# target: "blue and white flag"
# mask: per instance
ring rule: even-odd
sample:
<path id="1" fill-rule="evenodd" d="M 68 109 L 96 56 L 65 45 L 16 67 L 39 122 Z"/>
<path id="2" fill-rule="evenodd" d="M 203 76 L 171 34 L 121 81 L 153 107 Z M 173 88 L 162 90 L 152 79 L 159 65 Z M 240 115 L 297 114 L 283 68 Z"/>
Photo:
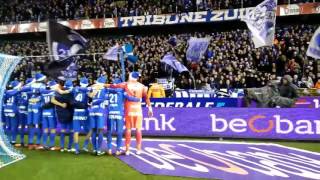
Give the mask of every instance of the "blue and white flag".
<path id="1" fill-rule="evenodd" d="M 196 62 L 200 61 L 207 49 L 211 38 L 199 38 L 191 37 L 188 42 L 188 48 L 186 53 L 186 57 L 188 61 L 191 61 Z"/>
<path id="2" fill-rule="evenodd" d="M 108 51 L 104 54 L 103 59 L 108 60 L 117 61 L 118 59 L 118 55 L 119 45 L 116 45 L 108 49 Z"/>
<path id="3" fill-rule="evenodd" d="M 252 34 L 252 39 L 256 48 L 262 47 L 265 46 L 272 46 L 273 44 L 275 31 L 276 15 L 277 0 L 265 0 L 254 8 L 241 19 L 242 21 L 246 22 L 247 25 Z"/>
<path id="4" fill-rule="evenodd" d="M 75 31 L 68 27 L 53 21 L 49 21 L 48 24 L 47 39 L 49 50 L 52 55 L 51 62 L 45 66 L 44 73 L 49 76 L 55 79 L 64 79 L 75 78 L 77 74 L 76 62 L 77 58 L 76 55 L 83 52 L 86 48 L 88 41 L 81 35 Z"/>
<path id="5" fill-rule="evenodd" d="M 309 44 L 309 46 L 307 52 L 307 56 L 312 57 L 316 59 L 320 59 L 320 26 L 316 31 L 311 40 Z"/>
<path id="6" fill-rule="evenodd" d="M 180 73 L 186 71 L 188 71 L 188 69 L 180 62 L 176 59 L 176 57 L 171 54 L 166 54 L 160 62 L 162 62 L 168 65 Z"/>

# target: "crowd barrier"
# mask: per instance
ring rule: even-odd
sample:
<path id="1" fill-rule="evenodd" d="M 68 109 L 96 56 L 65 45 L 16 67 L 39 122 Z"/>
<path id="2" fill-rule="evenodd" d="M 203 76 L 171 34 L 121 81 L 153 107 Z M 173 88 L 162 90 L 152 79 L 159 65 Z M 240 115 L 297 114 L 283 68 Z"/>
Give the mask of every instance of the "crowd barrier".
<path id="1" fill-rule="evenodd" d="M 176 98 L 152 99 L 154 116 L 150 118 L 147 117 L 147 108 L 144 106 L 143 134 L 149 136 L 161 136 L 165 137 L 169 136 L 182 137 L 180 136 L 195 137 L 216 137 L 239 138 L 266 139 L 301 140 L 320 140 L 320 114 L 319 107 L 320 97 L 301 97 L 293 108 L 246 108 L 241 105 L 242 98 Z"/>
<path id="2" fill-rule="evenodd" d="M 158 108 L 219 108 L 243 108 L 245 107 L 243 98 L 199 98 L 196 97 L 192 98 L 167 98 L 151 99 L 152 106 Z M 302 97 L 298 98 L 293 108 L 320 108 L 320 96 L 318 97 L 304 96 L 306 97 Z M 249 107 L 254 108 L 254 104 L 253 105 Z M 145 106 L 145 103 L 143 103 L 143 106 Z"/>

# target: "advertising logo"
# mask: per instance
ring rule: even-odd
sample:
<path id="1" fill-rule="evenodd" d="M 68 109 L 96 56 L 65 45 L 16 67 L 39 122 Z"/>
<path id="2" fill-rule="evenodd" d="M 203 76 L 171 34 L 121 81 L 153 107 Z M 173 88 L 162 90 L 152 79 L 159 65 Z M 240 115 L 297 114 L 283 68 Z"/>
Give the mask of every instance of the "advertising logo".
<path id="1" fill-rule="evenodd" d="M 215 114 L 211 114 L 212 124 L 212 132 L 225 132 L 229 130 L 235 133 L 244 133 L 250 131 L 256 133 L 269 133 L 273 132 L 277 134 L 287 134 L 294 133 L 302 135 L 307 134 L 315 134 L 320 135 L 320 120 L 298 120 L 294 122 L 289 119 L 282 118 L 281 115 L 273 115 L 270 119 L 266 116 L 262 115 L 256 115 L 252 116 L 247 119 L 235 118 L 227 120 L 222 118 L 217 117 Z"/>
<path id="2" fill-rule="evenodd" d="M 320 154 L 273 144 L 225 142 L 174 140 L 163 140 L 152 139 L 148 140 L 144 140 L 143 151 L 140 155 L 133 154 L 129 156 L 121 156 L 118 158 L 143 174 L 169 175 L 173 176 L 203 178 L 216 179 L 235 179 L 239 180 L 256 179 L 262 180 L 279 179 L 320 179 Z M 132 148 L 132 152 L 135 153 L 136 149 Z"/>

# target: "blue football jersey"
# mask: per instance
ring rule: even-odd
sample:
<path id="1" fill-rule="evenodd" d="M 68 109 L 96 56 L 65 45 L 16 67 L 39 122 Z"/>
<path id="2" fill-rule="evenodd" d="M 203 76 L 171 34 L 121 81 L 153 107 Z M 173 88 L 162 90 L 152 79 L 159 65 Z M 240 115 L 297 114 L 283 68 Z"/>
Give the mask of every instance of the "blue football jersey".
<path id="1" fill-rule="evenodd" d="M 47 89 L 39 91 L 41 92 L 41 104 L 43 105 L 47 105 L 51 103 L 51 98 L 55 96 L 55 91 L 51 90 L 48 90 Z"/>
<path id="2" fill-rule="evenodd" d="M 95 108 L 99 106 L 101 108 L 105 108 L 107 98 L 108 90 L 104 88 L 96 91 L 98 92 L 95 95 L 92 99 L 92 107 Z"/>
<path id="3" fill-rule="evenodd" d="M 17 107 L 18 101 L 19 90 L 17 90 L 11 89 L 13 90 L 8 90 L 5 92 L 4 99 L 4 103 L 6 108 L 13 108 Z"/>
<path id="4" fill-rule="evenodd" d="M 124 113 L 124 103 L 127 98 L 130 101 L 138 102 L 142 99 L 138 98 L 129 96 L 125 93 L 124 89 L 116 88 L 118 89 L 109 89 L 108 98 L 108 103 L 109 118 L 115 119 L 119 119 L 123 117 Z"/>
<path id="5" fill-rule="evenodd" d="M 38 102 L 34 104 L 41 104 L 41 91 L 46 90 L 46 86 L 42 83 L 35 83 L 31 85 L 31 89 L 32 93 L 31 99 L 37 99 L 38 101 Z M 31 104 L 33 104 L 32 102 Z"/>
<path id="6" fill-rule="evenodd" d="M 125 101 L 124 94 L 124 90 L 122 89 L 109 89 L 108 100 L 109 98 L 109 105 L 108 107 L 109 115 L 123 115 L 124 111 L 124 99 Z"/>
<path id="7" fill-rule="evenodd" d="M 84 87 L 78 87 L 74 88 L 73 92 L 75 101 L 79 103 L 88 104 L 88 88 Z"/>
<path id="8" fill-rule="evenodd" d="M 31 87 L 29 86 L 24 86 L 21 90 L 19 95 L 18 96 L 18 106 L 28 106 L 28 101 L 30 98 L 32 94 Z"/>

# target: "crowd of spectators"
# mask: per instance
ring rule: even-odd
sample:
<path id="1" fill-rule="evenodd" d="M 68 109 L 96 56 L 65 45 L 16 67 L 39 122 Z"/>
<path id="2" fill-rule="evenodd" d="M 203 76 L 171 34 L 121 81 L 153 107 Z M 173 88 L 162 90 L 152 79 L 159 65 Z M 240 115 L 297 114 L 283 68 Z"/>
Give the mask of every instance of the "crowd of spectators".
<path id="1" fill-rule="evenodd" d="M 294 25 L 276 29 L 275 44 L 273 47 L 267 47 L 255 49 L 249 37 L 248 30 L 235 30 L 223 32 L 202 33 L 204 32 L 191 33 L 142 36 L 118 37 L 98 37 L 89 39 L 89 47 L 85 52 L 87 55 L 78 56 L 79 73 L 78 78 L 82 76 L 88 76 L 92 83 L 99 75 L 108 75 L 110 81 L 115 74 L 120 75 L 120 68 L 118 63 L 102 59 L 103 54 L 111 47 L 118 43 L 122 44 L 128 42 L 134 44 L 134 53 L 140 58 L 136 65 L 127 64 L 127 71 L 134 69 L 140 71 L 142 75 L 141 81 L 145 84 L 153 83 L 156 78 L 163 77 L 172 75 L 176 80 L 176 88 L 189 89 L 194 88 L 193 81 L 188 73 L 180 73 L 175 72 L 171 73 L 166 72 L 160 62 L 161 58 L 168 52 L 173 52 L 177 58 L 188 68 L 195 78 L 197 89 L 245 88 L 265 86 L 269 81 L 287 74 L 293 76 L 293 83 L 300 87 L 307 88 L 314 87 L 314 83 L 318 80 L 316 76 L 317 71 L 315 60 L 306 56 L 306 51 L 310 40 L 317 26 L 311 25 Z M 11 42 L 0 42 L 0 52 L 14 55 L 25 56 L 37 56 L 50 54 L 48 53 L 46 42 L 21 41 Z M 185 56 L 187 47 L 187 41 L 191 36 L 202 37 L 211 36 L 211 41 L 209 47 L 202 60 L 198 63 L 191 63 L 187 61 Z M 16 69 L 12 77 L 13 79 L 24 80 L 39 71 L 43 71 L 44 64 L 48 63 L 49 59 L 46 55 L 46 57 L 25 57 Z M 169 38 L 175 35 L 180 43 L 174 48 L 167 43 Z"/>
<path id="2" fill-rule="evenodd" d="M 158 14 L 175 13 L 179 13 L 197 11 L 212 10 L 227 9 L 256 6 L 263 0 L 52 0 L 48 1 L 38 0 L 0 0 L 1 5 L 0 8 L 0 23 L 9 23 L 29 21 L 44 21 L 48 19 L 61 19 L 59 20 L 75 19 L 114 17 L 133 16 Z M 278 0 L 278 4 L 299 3 L 320 1 L 318 0 Z"/>

